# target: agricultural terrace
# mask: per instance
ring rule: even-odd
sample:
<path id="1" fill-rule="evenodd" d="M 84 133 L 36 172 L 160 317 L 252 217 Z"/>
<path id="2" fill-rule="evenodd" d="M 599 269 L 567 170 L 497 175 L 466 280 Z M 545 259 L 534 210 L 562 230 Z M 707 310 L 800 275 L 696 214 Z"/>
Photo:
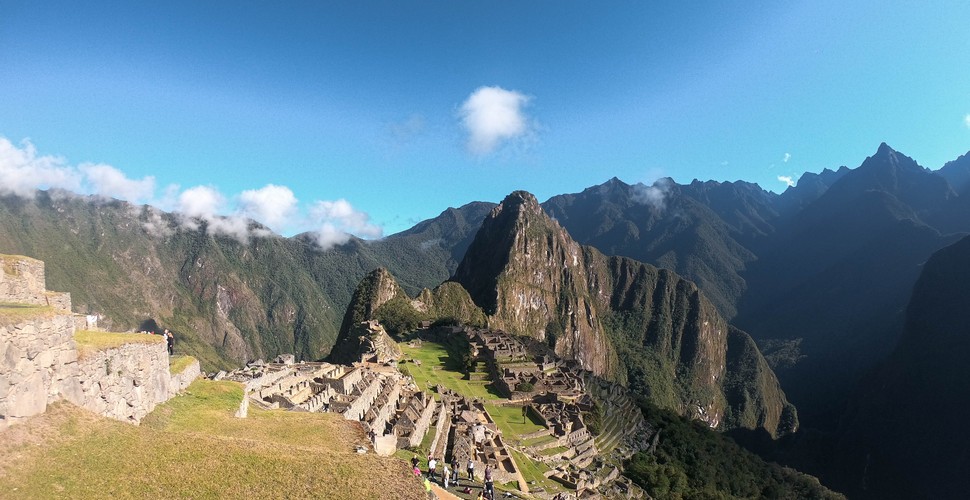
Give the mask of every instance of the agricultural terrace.
<path id="1" fill-rule="evenodd" d="M 529 416 L 524 416 L 520 406 L 501 406 L 507 400 L 495 393 L 491 387 L 484 362 L 474 364 L 470 378 L 461 369 L 461 361 L 439 342 L 421 341 L 419 346 L 400 343 L 403 354 L 399 367 L 403 372 L 412 376 L 419 388 L 434 394 L 436 398 L 440 398 L 433 389 L 439 385 L 469 397 L 483 400 L 487 411 L 501 431 L 508 444 L 516 445 L 522 442 L 519 436 L 540 431 L 546 428 Z M 551 492 L 566 491 L 560 484 L 542 475 L 550 470 L 548 466 L 512 449 L 512 455 L 522 474 L 532 489 L 539 487 Z M 416 451 L 423 471 L 426 467 L 430 442 L 428 437 L 434 434 L 433 428 L 417 451 L 399 450 L 395 456 L 408 462 Z M 511 487 L 496 485 L 496 489 L 514 491 Z M 555 439 L 546 435 L 543 439 Z"/>

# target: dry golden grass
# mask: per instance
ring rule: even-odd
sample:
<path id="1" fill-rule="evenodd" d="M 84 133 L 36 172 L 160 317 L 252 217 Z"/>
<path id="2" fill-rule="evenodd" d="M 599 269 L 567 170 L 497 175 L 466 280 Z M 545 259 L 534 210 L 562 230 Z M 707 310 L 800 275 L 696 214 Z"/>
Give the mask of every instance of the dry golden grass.
<path id="1" fill-rule="evenodd" d="M 266 411 L 251 407 L 248 419 L 237 419 L 232 416 L 242 397 L 241 387 L 236 383 L 198 380 L 185 393 L 161 406 L 138 427 L 93 416 L 68 405 L 58 405 L 46 414 L 0 433 L 0 498 L 230 498 L 425 499 L 421 485 L 408 473 L 407 465 L 395 459 L 355 453 L 354 446 L 367 441 L 359 425 L 332 414 Z"/>
<path id="2" fill-rule="evenodd" d="M 74 338 L 77 345 L 79 358 L 83 358 L 95 352 L 124 345 L 131 343 L 145 343 L 152 344 L 165 343 L 164 337 L 157 335 L 152 335 L 136 333 L 123 333 L 105 332 L 86 330 L 79 330 L 75 332 Z"/>
<path id="3" fill-rule="evenodd" d="M 55 309 L 49 306 L 33 305 L 16 303 L 0 302 L 0 326 L 5 326 L 19 323 L 28 319 L 43 317 L 50 317 L 57 313 Z"/>

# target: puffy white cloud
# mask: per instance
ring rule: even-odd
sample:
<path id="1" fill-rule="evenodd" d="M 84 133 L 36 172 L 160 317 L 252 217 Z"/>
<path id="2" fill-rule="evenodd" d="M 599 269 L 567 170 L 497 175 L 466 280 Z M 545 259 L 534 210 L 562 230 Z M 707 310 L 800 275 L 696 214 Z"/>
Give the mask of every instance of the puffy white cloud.
<path id="1" fill-rule="evenodd" d="M 481 156 L 491 153 L 504 141 L 524 136 L 530 129 L 523 109 L 530 99 L 525 94 L 495 86 L 493 87 L 480 87 L 471 94 L 461 106 L 460 113 L 462 124 L 469 133 L 467 148 L 473 154 Z"/>
<path id="2" fill-rule="evenodd" d="M 204 219 L 210 218 L 218 213 L 225 203 L 225 198 L 217 189 L 207 186 L 197 186 L 183 191 L 178 198 L 178 211 L 189 217 L 196 217 Z"/>
<path id="3" fill-rule="evenodd" d="M 786 163 L 790 160 L 792 154 L 785 152 L 782 160 L 785 164 Z"/>
<path id="4" fill-rule="evenodd" d="M 33 144 L 27 139 L 18 146 L 0 135 L 0 195 L 13 195 L 33 199 L 38 189 L 58 188 L 73 192 L 63 194 L 70 197 L 77 193 L 117 198 L 134 203 L 146 203 L 177 213 L 172 224 L 155 208 L 149 206 L 142 227 L 156 237 L 170 236 L 177 228 L 176 224 L 191 230 L 199 229 L 202 220 L 210 233 L 226 235 L 245 243 L 251 238 L 273 236 L 273 231 L 251 225 L 252 219 L 276 230 L 314 231 L 323 250 L 348 241 L 353 234 L 363 238 L 380 238 L 384 232 L 380 226 L 372 223 L 368 214 L 355 208 L 346 200 L 320 201 L 302 210 L 292 190 L 285 186 L 270 184 L 258 189 L 245 190 L 230 199 L 212 186 L 197 186 L 183 190 L 177 185 L 167 185 L 160 198 L 155 198 L 156 179 L 150 175 L 139 180 L 129 178 L 123 171 L 107 164 L 91 163 L 72 165 L 62 157 L 38 154 Z M 129 207 L 133 217 L 141 217 L 143 213 L 139 207 Z"/>
<path id="5" fill-rule="evenodd" d="M 286 225 L 290 224 L 297 209 L 298 200 L 288 187 L 270 184 L 260 189 L 243 191 L 239 197 L 239 210 L 240 214 L 258 221 L 277 231 L 282 231 Z"/>
<path id="6" fill-rule="evenodd" d="M 116 168 L 106 164 L 88 164 L 81 164 L 78 168 L 84 175 L 87 183 L 91 186 L 93 193 L 101 196 L 110 197 L 126 200 L 133 203 L 138 203 L 153 199 L 155 186 L 155 180 L 153 176 L 147 176 L 140 180 L 129 179 L 124 173 Z"/>
<path id="7" fill-rule="evenodd" d="M 0 137 L 0 194 L 11 194 L 26 198 L 33 198 L 37 189 L 59 188 L 76 191 L 81 188 L 82 175 L 63 158 L 49 155 L 38 155 L 35 146 L 28 140 L 22 141 L 20 148 L 4 137 Z"/>
<path id="8" fill-rule="evenodd" d="M 964 116 L 964 123 L 969 129 L 970 127 L 970 113 L 969 113 Z"/>
<path id="9" fill-rule="evenodd" d="M 348 242 L 351 234 L 364 238 L 380 238 L 384 232 L 381 227 L 370 222 L 370 218 L 367 213 L 356 210 L 347 200 L 339 199 L 335 201 L 318 201 L 310 208 L 309 217 L 315 229 L 315 233 L 319 246 L 324 250 Z"/>
<path id="10" fill-rule="evenodd" d="M 636 202 L 646 204 L 654 208 L 656 211 L 661 212 L 666 208 L 666 200 L 673 183 L 669 177 L 664 177 L 656 180 L 649 186 L 642 184 L 638 184 L 634 185 L 633 200 Z"/>
<path id="11" fill-rule="evenodd" d="M 777 180 L 784 183 L 789 187 L 793 187 L 797 184 L 796 183 L 792 176 L 787 176 L 779 175 L 778 177 L 777 175 Z"/>

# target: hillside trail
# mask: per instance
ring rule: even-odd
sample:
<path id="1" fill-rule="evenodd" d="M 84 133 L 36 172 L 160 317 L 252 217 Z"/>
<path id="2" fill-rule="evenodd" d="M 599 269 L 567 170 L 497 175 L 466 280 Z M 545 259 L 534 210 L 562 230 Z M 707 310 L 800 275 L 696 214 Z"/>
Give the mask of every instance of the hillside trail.
<path id="1" fill-rule="evenodd" d="M 462 500 L 461 498 L 449 492 L 443 488 L 436 484 L 432 483 L 432 490 L 438 499 L 447 500 Z"/>

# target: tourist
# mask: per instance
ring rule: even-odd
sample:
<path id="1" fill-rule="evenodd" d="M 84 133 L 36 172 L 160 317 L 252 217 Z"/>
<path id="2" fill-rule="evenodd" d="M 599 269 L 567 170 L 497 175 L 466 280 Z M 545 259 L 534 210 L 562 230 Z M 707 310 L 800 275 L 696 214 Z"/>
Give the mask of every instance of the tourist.
<path id="1" fill-rule="evenodd" d="M 175 342 L 173 333 L 166 329 L 165 331 L 166 339 L 168 347 L 168 353 L 173 356 L 174 353 L 174 342 Z"/>
<path id="2" fill-rule="evenodd" d="M 484 473 L 484 484 L 485 482 L 484 490 L 487 494 L 488 498 L 493 498 L 494 493 L 493 489 L 492 470 L 492 465 L 487 463 Z"/>
<path id="3" fill-rule="evenodd" d="M 413 468 L 417 468 L 419 464 L 419 460 L 416 454 L 415 454 L 411 460 L 412 469 Z"/>
<path id="4" fill-rule="evenodd" d="M 474 464 L 473 459 L 469 458 L 466 469 L 468 474 L 468 477 L 470 481 L 474 482 Z"/>
<path id="5" fill-rule="evenodd" d="M 428 464 L 429 478 L 433 479 L 435 475 L 436 465 L 437 465 L 437 461 L 433 456 L 429 456 Z"/>
<path id="6" fill-rule="evenodd" d="M 447 463 L 444 463 L 442 472 L 443 486 L 446 489 L 448 489 L 451 476 L 452 472 Z"/>
<path id="7" fill-rule="evenodd" d="M 435 497 L 432 492 L 432 488 L 430 479 L 425 477 L 424 481 L 424 485 L 427 495 L 429 499 L 434 499 Z"/>
<path id="8" fill-rule="evenodd" d="M 453 457 L 452 470 L 453 475 L 452 480 L 453 484 L 457 487 L 459 486 L 460 475 L 460 471 L 459 462 L 457 459 Z"/>

